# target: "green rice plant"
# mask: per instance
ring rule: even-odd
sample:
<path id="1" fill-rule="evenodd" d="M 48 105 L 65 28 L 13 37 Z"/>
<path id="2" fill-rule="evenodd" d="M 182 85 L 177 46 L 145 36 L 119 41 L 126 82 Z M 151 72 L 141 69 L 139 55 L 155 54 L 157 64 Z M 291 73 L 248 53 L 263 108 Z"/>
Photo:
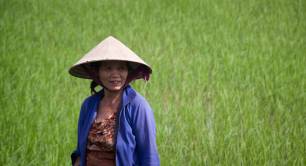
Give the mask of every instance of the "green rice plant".
<path id="1" fill-rule="evenodd" d="M 147 61 L 153 67 L 153 74 L 149 82 L 135 81 L 132 86 L 145 96 L 153 108 L 157 127 L 157 141 L 162 165 L 306 165 L 306 70 L 305 66 L 306 62 L 306 2 L 302 0 L 291 1 L 287 0 L 230 1 L 218 0 L 188 1 L 184 0 L 174 1 L 167 0 L 129 1 L 118 0 L 114 1 L 82 1 L 0 0 L 0 104 L 1 108 L 0 125 L 0 165 L 70 165 L 70 152 L 75 148 L 77 120 L 81 102 L 90 94 L 89 81 L 71 77 L 68 73 L 69 67 L 91 48 L 109 35 L 116 36 Z"/>

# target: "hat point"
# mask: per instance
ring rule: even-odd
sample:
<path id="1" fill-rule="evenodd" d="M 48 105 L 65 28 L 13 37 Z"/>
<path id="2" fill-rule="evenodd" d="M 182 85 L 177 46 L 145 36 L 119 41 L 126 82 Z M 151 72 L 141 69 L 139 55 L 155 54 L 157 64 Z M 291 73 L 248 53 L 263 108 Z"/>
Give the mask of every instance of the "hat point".
<path id="1" fill-rule="evenodd" d="M 113 39 L 118 40 L 118 39 L 111 35 L 109 36 L 104 40 Z"/>

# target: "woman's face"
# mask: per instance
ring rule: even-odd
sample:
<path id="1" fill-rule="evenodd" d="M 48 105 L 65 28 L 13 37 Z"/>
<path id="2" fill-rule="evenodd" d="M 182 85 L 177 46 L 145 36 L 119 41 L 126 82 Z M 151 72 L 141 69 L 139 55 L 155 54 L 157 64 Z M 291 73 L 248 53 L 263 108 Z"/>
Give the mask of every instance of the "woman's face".
<path id="1" fill-rule="evenodd" d="M 103 61 L 100 66 L 98 72 L 99 70 L 99 78 L 105 88 L 110 91 L 118 91 L 122 89 L 125 84 L 128 75 L 128 71 L 127 62 L 119 61 Z"/>

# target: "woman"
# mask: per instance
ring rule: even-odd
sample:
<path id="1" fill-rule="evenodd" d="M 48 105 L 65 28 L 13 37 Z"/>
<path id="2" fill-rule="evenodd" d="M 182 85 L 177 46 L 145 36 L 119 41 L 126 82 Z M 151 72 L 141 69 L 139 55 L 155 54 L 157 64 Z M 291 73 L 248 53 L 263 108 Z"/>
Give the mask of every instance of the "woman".
<path id="1" fill-rule="evenodd" d="M 104 40 L 94 48 L 69 69 L 69 73 L 74 76 L 87 79 L 92 79 L 91 87 L 92 95 L 85 99 L 81 107 L 78 124 L 78 135 L 77 148 L 71 155 L 72 165 L 90 166 L 101 165 L 101 166 L 108 165 L 122 165 L 126 166 L 133 165 L 143 165 L 147 166 L 160 164 L 159 158 L 157 150 L 155 124 L 153 114 L 149 105 L 145 99 L 132 88 L 129 84 L 133 80 L 142 78 L 148 80 L 152 71 L 150 67 L 140 58 L 136 54 L 115 38 L 110 36 Z M 99 85 L 103 87 L 99 92 L 95 92 L 95 87 Z"/>

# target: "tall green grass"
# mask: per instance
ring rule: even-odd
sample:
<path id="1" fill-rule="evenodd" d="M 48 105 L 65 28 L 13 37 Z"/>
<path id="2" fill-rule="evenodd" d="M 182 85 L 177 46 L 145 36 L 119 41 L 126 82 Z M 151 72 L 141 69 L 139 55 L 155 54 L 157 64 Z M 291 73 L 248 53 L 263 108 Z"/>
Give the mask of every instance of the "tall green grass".
<path id="1" fill-rule="evenodd" d="M 1 107 L 0 124 L 0 165 L 70 165 L 70 153 L 76 146 L 76 132 L 78 113 L 83 99 L 89 95 L 89 80 L 83 80 L 71 77 L 67 71 L 69 67 L 100 41 L 109 35 L 115 35 L 153 67 L 153 74 L 149 82 L 137 81 L 131 85 L 145 96 L 153 108 L 157 127 L 157 141 L 162 165 L 306 165 L 306 4 L 305 0 L 278 0 L 236 1 L 216 0 L 190 1 L 180 0 L 176 1 L 164 0 L 135 1 L 120 0 L 110 1 L 102 0 L 98 1 L 22 0 L 0 0 L 0 103 Z"/>

